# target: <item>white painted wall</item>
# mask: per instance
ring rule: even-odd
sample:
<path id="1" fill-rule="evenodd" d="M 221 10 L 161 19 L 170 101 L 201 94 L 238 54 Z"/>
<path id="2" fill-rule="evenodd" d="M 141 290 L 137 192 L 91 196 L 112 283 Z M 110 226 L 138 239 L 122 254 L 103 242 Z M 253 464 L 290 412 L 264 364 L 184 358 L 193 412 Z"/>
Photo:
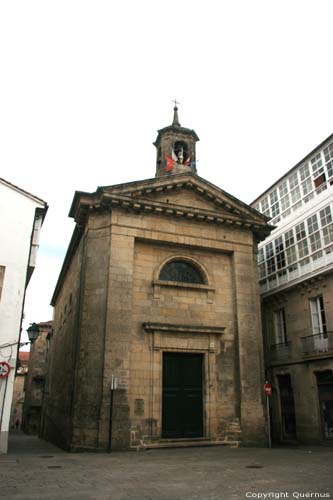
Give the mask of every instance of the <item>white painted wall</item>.
<path id="1" fill-rule="evenodd" d="M 22 311 L 25 293 L 26 276 L 29 259 L 32 231 L 34 227 L 35 214 L 36 208 L 45 208 L 46 204 L 37 198 L 5 182 L 0 179 L 0 266 L 5 266 L 5 272 L 2 293 L 0 300 L 0 361 L 6 361 L 12 366 L 8 379 L 0 379 L 0 453 L 7 453 L 10 415 L 16 362 L 18 347 L 17 343 L 19 339 Z M 3 347 L 5 344 L 16 344 L 12 346 Z"/>

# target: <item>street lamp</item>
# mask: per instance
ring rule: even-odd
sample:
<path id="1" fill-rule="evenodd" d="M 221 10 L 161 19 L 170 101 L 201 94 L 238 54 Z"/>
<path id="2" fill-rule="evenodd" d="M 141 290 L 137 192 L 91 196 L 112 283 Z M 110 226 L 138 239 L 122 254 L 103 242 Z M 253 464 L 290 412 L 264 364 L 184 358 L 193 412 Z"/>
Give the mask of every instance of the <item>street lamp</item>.
<path id="1" fill-rule="evenodd" d="M 32 323 L 30 327 L 27 330 L 28 336 L 31 343 L 33 343 L 37 338 L 39 334 L 39 328 L 37 324 L 36 323 Z"/>

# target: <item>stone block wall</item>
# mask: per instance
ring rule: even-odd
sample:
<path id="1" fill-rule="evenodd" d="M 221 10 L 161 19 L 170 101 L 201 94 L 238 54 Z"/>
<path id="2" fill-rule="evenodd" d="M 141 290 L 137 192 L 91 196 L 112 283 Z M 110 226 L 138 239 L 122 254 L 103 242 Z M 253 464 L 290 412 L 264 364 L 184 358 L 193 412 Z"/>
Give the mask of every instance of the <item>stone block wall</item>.
<path id="1" fill-rule="evenodd" d="M 45 434 L 49 439 L 62 444 L 56 433 L 58 426 L 62 428 L 64 446 L 72 450 L 91 449 L 109 449 L 112 429 L 112 449 L 127 449 L 131 446 L 157 441 L 161 438 L 162 372 L 163 352 L 173 351 L 189 353 L 195 352 L 203 355 L 203 369 L 204 437 L 214 440 L 224 439 L 228 425 L 239 418 L 245 444 L 262 444 L 264 440 L 264 426 L 261 388 L 263 383 L 259 296 L 257 288 L 256 245 L 250 230 L 204 222 L 127 211 L 113 207 L 112 211 L 90 211 L 85 231 L 74 253 L 56 301 L 54 337 L 52 341 L 50 388 L 45 420 Z M 159 281 L 159 271 L 167 260 L 174 257 L 192 259 L 206 276 L 205 285 L 185 285 Z M 64 321 L 64 309 L 72 295 L 72 315 Z M 111 382 L 115 376 L 118 386 L 113 395 L 113 410 L 111 415 Z M 178 324 L 186 327 L 183 331 L 174 331 Z M 67 360 L 59 375 L 65 355 Z M 144 328 L 146 324 L 158 326 Z"/>
<path id="2" fill-rule="evenodd" d="M 316 373 L 333 370 L 332 348 L 333 350 L 332 334 L 328 333 L 331 351 L 314 353 L 306 355 L 303 351 L 301 338 L 313 334 L 311 320 L 311 314 L 309 300 L 322 295 L 324 304 L 327 328 L 329 332 L 333 332 L 333 273 L 327 273 L 311 280 L 306 281 L 281 293 L 266 297 L 263 304 L 264 329 L 266 348 L 266 363 L 268 367 L 268 375 L 273 386 L 273 396 L 271 401 L 273 424 L 273 439 L 278 442 L 289 439 L 284 436 L 283 429 L 279 383 L 279 376 L 289 375 L 293 393 L 296 428 L 295 440 L 303 444 L 319 444 L 323 442 L 323 430 Z M 272 359 L 271 347 L 276 341 L 274 334 L 274 312 L 282 308 L 285 310 L 286 328 L 288 343 L 288 349 L 281 359 L 276 358 Z"/>

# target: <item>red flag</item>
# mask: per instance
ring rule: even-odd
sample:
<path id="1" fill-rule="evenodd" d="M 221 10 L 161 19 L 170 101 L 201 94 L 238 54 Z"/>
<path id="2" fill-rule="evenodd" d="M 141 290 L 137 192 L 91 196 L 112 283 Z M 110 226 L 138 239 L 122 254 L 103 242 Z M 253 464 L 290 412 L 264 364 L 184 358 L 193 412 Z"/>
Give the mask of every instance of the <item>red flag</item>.
<path id="1" fill-rule="evenodd" d="M 191 161 L 191 157 L 190 155 L 184 163 L 185 166 L 190 166 Z"/>
<path id="2" fill-rule="evenodd" d="M 166 171 L 171 171 L 173 168 L 175 162 L 174 162 L 173 158 L 169 157 L 171 156 L 166 156 L 165 158 L 167 162 L 166 167 Z"/>

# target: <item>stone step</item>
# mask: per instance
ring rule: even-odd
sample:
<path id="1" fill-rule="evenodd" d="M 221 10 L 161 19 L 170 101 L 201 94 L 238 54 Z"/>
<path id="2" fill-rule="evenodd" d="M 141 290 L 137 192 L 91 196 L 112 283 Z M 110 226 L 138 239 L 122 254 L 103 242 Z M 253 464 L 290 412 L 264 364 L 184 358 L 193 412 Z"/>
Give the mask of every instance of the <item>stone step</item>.
<path id="1" fill-rule="evenodd" d="M 138 446 L 133 446 L 132 449 L 140 450 L 145 449 L 151 449 L 174 448 L 197 447 L 218 446 L 239 447 L 239 441 L 235 440 L 208 440 L 204 438 L 194 438 L 196 439 L 191 439 L 161 440 L 157 442 L 145 444 L 142 444 Z"/>

